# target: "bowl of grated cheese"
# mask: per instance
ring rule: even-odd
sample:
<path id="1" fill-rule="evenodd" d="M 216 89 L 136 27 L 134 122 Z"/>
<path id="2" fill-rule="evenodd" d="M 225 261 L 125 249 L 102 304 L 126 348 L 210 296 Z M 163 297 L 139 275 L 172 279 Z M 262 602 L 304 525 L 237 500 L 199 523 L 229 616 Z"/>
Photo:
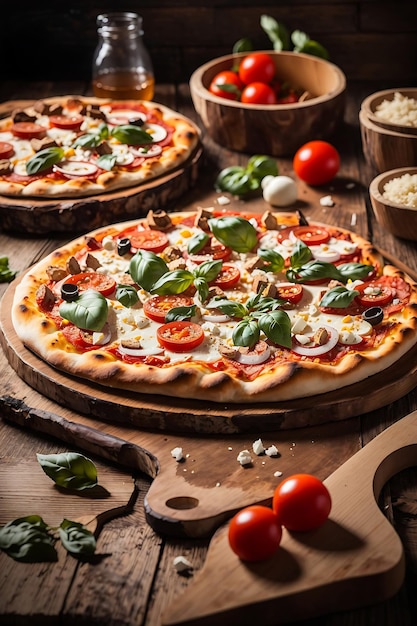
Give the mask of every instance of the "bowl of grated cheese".
<path id="1" fill-rule="evenodd" d="M 368 120 L 377 126 L 394 132 L 417 135 L 417 88 L 397 88 L 379 91 L 372 94 L 364 99 L 361 106 L 361 110 Z"/>
<path id="2" fill-rule="evenodd" d="M 369 193 L 373 210 L 377 221 L 392 234 L 400 238 L 417 241 L 417 167 L 406 167 L 395 169 L 381 173 L 373 179 L 369 187 Z"/>

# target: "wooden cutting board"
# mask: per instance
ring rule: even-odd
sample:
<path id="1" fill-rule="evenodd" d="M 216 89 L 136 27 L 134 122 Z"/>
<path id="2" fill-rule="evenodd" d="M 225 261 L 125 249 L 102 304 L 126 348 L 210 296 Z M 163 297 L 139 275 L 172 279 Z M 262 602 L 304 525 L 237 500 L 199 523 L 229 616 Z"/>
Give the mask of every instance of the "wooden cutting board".
<path id="1" fill-rule="evenodd" d="M 174 209 L 177 200 L 194 186 L 197 180 L 203 148 L 200 142 L 188 160 L 173 171 L 148 182 L 129 188 L 82 198 L 32 198 L 0 196 L 0 225 L 4 231 L 29 234 L 72 233 L 88 232 L 99 227 L 144 216 L 151 208 L 166 209 Z M 4 117 L 16 108 L 24 108 L 32 105 L 33 99 L 23 101 L 9 101 L 0 104 L 0 117 Z M 201 133 L 196 125 L 196 132 Z"/>
<path id="2" fill-rule="evenodd" d="M 211 624 L 232 626 L 252 623 L 260 617 L 264 625 L 290 622 L 332 612 L 343 611 L 379 602 L 394 595 L 402 584 L 405 571 L 403 548 L 399 537 L 377 505 L 376 501 L 385 482 L 396 473 L 417 463 L 417 410 L 379 435 L 347 461 L 325 481 L 332 497 L 332 511 L 326 523 L 318 530 L 305 533 L 290 533 L 284 530 L 281 546 L 273 557 L 266 561 L 253 564 L 244 564 L 231 550 L 228 543 L 227 526 L 221 528 L 212 539 L 205 564 L 181 598 L 176 598 L 163 617 L 163 626 Z"/>

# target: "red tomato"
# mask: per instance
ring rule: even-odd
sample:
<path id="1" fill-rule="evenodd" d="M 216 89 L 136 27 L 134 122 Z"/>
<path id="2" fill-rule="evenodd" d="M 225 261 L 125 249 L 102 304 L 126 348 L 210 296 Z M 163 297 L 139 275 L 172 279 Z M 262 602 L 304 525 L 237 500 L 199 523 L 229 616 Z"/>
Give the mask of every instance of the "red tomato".
<path id="1" fill-rule="evenodd" d="M 271 56 L 266 53 L 260 52 L 254 52 L 244 57 L 239 66 L 239 79 L 246 85 L 255 82 L 269 83 L 273 80 L 275 73 L 275 65 Z"/>
<path id="2" fill-rule="evenodd" d="M 46 129 L 42 126 L 38 124 L 30 122 L 19 122 L 12 125 L 11 130 L 12 134 L 17 137 L 30 140 L 34 138 L 41 139 L 46 136 Z"/>
<path id="3" fill-rule="evenodd" d="M 277 516 L 281 524 L 291 531 L 307 531 L 315 529 L 322 525 L 327 519 L 330 513 L 331 507 L 331 496 L 326 486 L 317 477 L 307 474 L 295 474 L 282 481 L 275 490 L 273 498 L 273 509 Z"/>
<path id="4" fill-rule="evenodd" d="M 15 153 L 13 145 L 7 142 L 0 141 L 0 159 L 9 159 Z"/>
<path id="5" fill-rule="evenodd" d="M 211 260 L 220 260 L 225 261 L 230 257 L 231 253 L 231 249 L 225 246 L 213 238 L 210 239 L 210 240 L 201 251 L 196 254 L 189 255 L 190 260 L 198 264 Z"/>
<path id="6" fill-rule="evenodd" d="M 265 83 L 259 82 L 254 82 L 247 85 L 242 92 L 241 97 L 241 102 L 249 104 L 265 104 L 269 105 L 276 104 L 276 96 L 274 91 L 272 87 Z"/>
<path id="7" fill-rule="evenodd" d="M 299 239 L 307 245 L 319 245 L 328 241 L 331 237 L 330 233 L 324 227 L 312 226 L 296 226 L 292 227 L 288 227 L 281 230 L 278 234 L 278 241 L 282 242 L 290 238 L 291 231 L 295 237 Z"/>
<path id="8" fill-rule="evenodd" d="M 286 300 L 292 304 L 296 304 L 301 301 L 303 294 L 303 288 L 301 284 L 286 283 L 276 285 L 277 289 L 277 296 L 278 298 Z"/>
<path id="9" fill-rule="evenodd" d="M 216 75 L 211 82 L 209 90 L 214 95 L 232 100 L 239 100 L 243 85 L 237 73 L 229 70 L 225 70 Z M 227 85 L 228 89 L 222 89 L 221 85 Z"/>
<path id="10" fill-rule="evenodd" d="M 79 291 L 85 291 L 89 289 L 93 289 L 105 296 L 107 296 L 114 292 L 116 286 L 116 282 L 112 277 L 94 272 L 86 272 L 73 275 L 65 279 L 64 283 L 70 284 L 74 284 L 78 286 Z"/>
<path id="11" fill-rule="evenodd" d="M 282 529 L 278 519 L 273 510 L 265 506 L 259 505 L 253 505 L 240 510 L 231 520 L 229 526 L 228 535 L 230 547 L 240 559 L 251 562 L 264 560 L 272 556 L 277 550 L 280 544 L 282 533 Z"/>
<path id="12" fill-rule="evenodd" d="M 160 231 L 152 230 L 151 229 L 140 231 L 134 227 L 130 229 L 127 229 L 118 235 L 117 239 L 129 238 L 131 243 L 131 251 L 134 253 L 141 249 L 157 253 L 162 252 L 168 244 L 169 240 L 166 234 Z"/>
<path id="13" fill-rule="evenodd" d="M 393 298 L 393 293 L 391 287 L 385 284 L 380 284 L 377 280 L 359 284 L 355 289 L 361 293 L 357 298 L 357 299 L 361 305 L 366 307 L 377 306 L 383 306 L 391 302 Z"/>
<path id="14" fill-rule="evenodd" d="M 313 186 L 325 184 L 334 178 L 340 167 L 340 156 L 336 148 L 327 142 L 319 140 L 315 140 L 305 144 L 297 150 L 293 159 L 293 169 L 299 178 L 308 184 Z"/>
<path id="15" fill-rule="evenodd" d="M 204 330 L 197 324 L 186 321 L 172 321 L 157 328 L 157 338 L 160 345 L 174 352 L 186 352 L 192 350 L 200 345 L 204 339 Z"/>
<path id="16" fill-rule="evenodd" d="M 281 104 L 290 104 L 298 102 L 299 98 L 297 94 L 295 92 L 291 92 L 286 95 L 287 96 L 279 97 L 276 103 Z"/>
<path id="17" fill-rule="evenodd" d="M 222 289 L 228 289 L 232 287 L 238 283 L 240 279 L 240 272 L 236 265 L 226 264 L 225 263 L 219 273 L 215 279 L 211 284 L 215 285 Z"/>
<path id="18" fill-rule="evenodd" d="M 60 129 L 73 130 L 79 130 L 83 121 L 83 117 L 76 115 L 69 117 L 62 115 L 54 115 L 49 117 L 50 126 L 55 127 Z"/>
<path id="19" fill-rule="evenodd" d="M 144 302 L 143 307 L 145 315 L 149 318 L 160 323 L 164 323 L 166 315 L 171 308 L 180 307 L 185 307 L 192 306 L 193 300 L 188 297 L 180 295 L 158 295 L 150 298 Z"/>

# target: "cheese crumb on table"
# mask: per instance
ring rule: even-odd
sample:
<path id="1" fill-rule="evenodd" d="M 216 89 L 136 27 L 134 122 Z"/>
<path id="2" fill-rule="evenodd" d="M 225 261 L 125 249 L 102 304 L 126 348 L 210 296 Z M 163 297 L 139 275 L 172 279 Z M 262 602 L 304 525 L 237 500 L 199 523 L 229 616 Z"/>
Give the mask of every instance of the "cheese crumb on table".
<path id="1" fill-rule="evenodd" d="M 335 204 L 331 195 L 328 195 L 321 198 L 320 199 L 320 204 L 321 206 L 330 207 L 334 206 L 334 204 Z"/>
<path id="2" fill-rule="evenodd" d="M 257 439 L 259 440 L 254 441 L 252 447 L 254 454 L 258 455 L 258 456 L 264 453 L 265 452 L 265 448 L 264 447 L 261 439 Z"/>
<path id="3" fill-rule="evenodd" d="M 241 451 L 240 451 L 237 457 L 237 460 L 242 466 L 251 464 L 252 463 L 252 459 L 249 450 L 243 450 Z"/>
<path id="4" fill-rule="evenodd" d="M 176 556 L 178 557 L 174 557 L 173 562 L 174 568 L 175 568 L 177 572 L 187 572 L 193 569 L 193 566 L 191 562 L 183 556 Z"/>
<path id="5" fill-rule="evenodd" d="M 177 447 L 171 450 L 171 456 L 178 462 L 184 459 L 182 447 Z"/>
<path id="6" fill-rule="evenodd" d="M 279 452 L 277 447 L 273 444 L 265 450 L 265 454 L 268 456 L 278 456 Z"/>

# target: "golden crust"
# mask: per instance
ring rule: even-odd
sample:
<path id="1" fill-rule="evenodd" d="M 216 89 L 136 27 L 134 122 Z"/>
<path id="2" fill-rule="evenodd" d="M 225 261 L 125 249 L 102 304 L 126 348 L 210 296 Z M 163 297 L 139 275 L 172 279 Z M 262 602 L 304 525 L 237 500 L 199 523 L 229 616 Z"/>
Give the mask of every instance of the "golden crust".
<path id="1" fill-rule="evenodd" d="M 28 271 L 16 288 L 12 317 L 16 332 L 25 345 L 51 365 L 60 370 L 105 386 L 147 394 L 158 394 L 175 397 L 208 400 L 215 402 L 246 403 L 280 402 L 326 393 L 357 383 L 378 373 L 394 364 L 417 344 L 417 285 L 394 266 L 388 265 L 382 268 L 381 259 L 368 242 L 356 235 L 351 235 L 353 239 L 362 246 L 365 252 L 374 263 L 380 263 L 380 272 L 383 276 L 403 278 L 409 284 L 411 291 L 410 301 L 401 311 L 391 316 L 389 329 L 381 342 L 373 348 L 348 353 L 336 362 L 329 363 L 302 359 L 279 362 L 260 371 L 254 379 L 248 380 L 239 377 L 232 368 L 215 372 L 200 361 L 183 361 L 162 367 L 142 364 L 131 364 L 120 361 L 112 354 L 101 348 L 88 352 L 78 353 L 73 346 L 68 345 L 60 330 L 40 313 L 36 303 L 36 290 L 46 279 L 46 268 L 52 264 L 63 264 L 67 258 L 83 248 L 86 239 L 81 237 L 55 251 Z M 127 228 L 137 222 L 129 222 L 95 231 L 89 235 L 102 239 L 104 235 Z M 179 219 L 182 214 L 174 214 Z"/>

